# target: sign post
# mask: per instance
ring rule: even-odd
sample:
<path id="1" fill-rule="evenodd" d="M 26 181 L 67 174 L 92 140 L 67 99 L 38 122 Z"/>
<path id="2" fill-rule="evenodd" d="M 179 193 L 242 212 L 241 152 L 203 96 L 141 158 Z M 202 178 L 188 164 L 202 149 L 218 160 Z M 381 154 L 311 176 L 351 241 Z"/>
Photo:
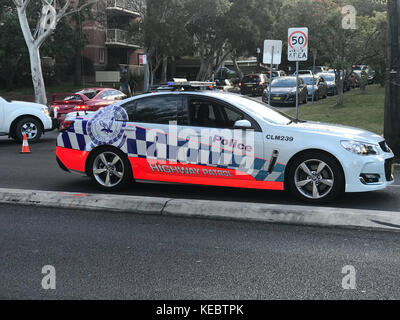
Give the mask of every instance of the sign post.
<path id="1" fill-rule="evenodd" d="M 271 66 L 270 69 L 270 78 L 269 82 L 268 99 L 268 103 L 270 106 L 271 100 L 271 93 L 272 79 L 272 75 L 273 67 L 274 63 L 278 65 L 281 64 L 282 46 L 282 41 L 280 40 L 265 40 L 264 43 L 264 48 L 263 63 L 265 64 L 269 64 L 269 62 Z"/>
<path id="2" fill-rule="evenodd" d="M 298 95 L 299 97 L 298 85 L 299 61 L 308 61 L 308 41 L 309 43 L 308 34 L 308 28 L 289 28 L 288 33 L 288 61 L 296 61 L 296 120 L 298 120 L 299 106 L 299 102 Z"/>
<path id="3" fill-rule="evenodd" d="M 312 81 L 313 85 L 312 94 L 312 103 L 314 103 L 315 84 L 314 83 L 315 66 L 317 54 L 317 50 L 315 48 L 313 51 L 313 68 L 312 73 L 313 77 Z"/>

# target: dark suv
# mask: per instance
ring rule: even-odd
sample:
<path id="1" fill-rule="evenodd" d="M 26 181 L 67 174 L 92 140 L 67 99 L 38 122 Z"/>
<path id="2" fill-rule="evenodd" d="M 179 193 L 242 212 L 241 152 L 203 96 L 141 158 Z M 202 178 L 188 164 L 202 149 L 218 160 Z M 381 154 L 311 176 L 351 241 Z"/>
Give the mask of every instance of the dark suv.
<path id="1" fill-rule="evenodd" d="M 252 75 L 248 75 L 244 76 L 242 80 L 239 84 L 240 89 L 242 95 L 248 95 L 250 94 L 254 96 L 261 96 L 263 93 L 264 89 L 268 86 L 269 82 L 269 81 L 266 74 L 254 74 Z"/>

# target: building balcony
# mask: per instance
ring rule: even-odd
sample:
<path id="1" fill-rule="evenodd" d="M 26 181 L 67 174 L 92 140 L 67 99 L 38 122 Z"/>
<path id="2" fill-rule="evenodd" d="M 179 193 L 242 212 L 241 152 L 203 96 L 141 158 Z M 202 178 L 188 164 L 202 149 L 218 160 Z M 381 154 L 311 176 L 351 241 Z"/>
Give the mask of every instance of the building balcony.
<path id="1" fill-rule="evenodd" d="M 106 9 L 109 13 L 111 13 L 115 15 L 131 15 L 138 17 L 140 16 L 139 9 L 140 0 L 133 1 L 131 0 L 107 0 L 107 4 Z"/>
<path id="2" fill-rule="evenodd" d="M 118 29 L 107 29 L 106 32 L 106 40 L 105 44 L 109 46 L 120 47 L 142 48 L 142 42 L 141 38 L 139 34 L 133 36 L 128 32 L 124 30 Z"/>

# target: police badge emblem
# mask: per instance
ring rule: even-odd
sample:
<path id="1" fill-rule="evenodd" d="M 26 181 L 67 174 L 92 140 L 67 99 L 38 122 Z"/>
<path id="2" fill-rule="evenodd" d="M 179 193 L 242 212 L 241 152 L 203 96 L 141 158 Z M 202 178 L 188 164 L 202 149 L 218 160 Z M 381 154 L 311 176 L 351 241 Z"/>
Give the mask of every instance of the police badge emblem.
<path id="1" fill-rule="evenodd" d="M 128 116 L 126 112 L 123 108 L 119 106 L 112 105 L 99 110 L 93 118 L 89 120 L 87 127 L 87 131 L 92 141 L 96 145 L 111 145 L 117 142 L 123 137 L 124 133 L 124 129 L 126 126 L 126 121 L 128 121 Z"/>

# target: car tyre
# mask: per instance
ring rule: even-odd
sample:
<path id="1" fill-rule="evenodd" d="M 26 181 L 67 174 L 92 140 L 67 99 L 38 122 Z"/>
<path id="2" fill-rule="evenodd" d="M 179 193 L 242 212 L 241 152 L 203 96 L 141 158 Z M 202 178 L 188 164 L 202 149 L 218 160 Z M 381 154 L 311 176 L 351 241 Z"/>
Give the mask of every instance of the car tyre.
<path id="1" fill-rule="evenodd" d="M 87 173 L 96 187 L 101 190 L 106 191 L 117 191 L 122 189 L 128 185 L 129 183 L 133 181 L 133 177 L 131 165 L 126 155 L 120 151 L 113 148 L 105 147 L 95 150 L 89 157 L 87 167 Z"/>
<path id="2" fill-rule="evenodd" d="M 11 135 L 13 138 L 20 142 L 22 142 L 25 133 L 27 134 L 28 142 L 31 143 L 36 143 L 41 137 L 43 132 L 42 131 L 42 126 L 40 122 L 36 119 L 31 117 L 26 117 L 18 121 L 15 127 L 14 131 Z"/>
<path id="3" fill-rule="evenodd" d="M 325 153 L 314 151 L 304 153 L 295 158 L 288 169 L 288 173 L 286 177 L 287 181 L 286 186 L 290 192 L 294 195 L 296 199 L 303 202 L 316 204 L 328 202 L 334 200 L 344 193 L 345 181 L 343 171 L 338 161 L 333 157 Z"/>

